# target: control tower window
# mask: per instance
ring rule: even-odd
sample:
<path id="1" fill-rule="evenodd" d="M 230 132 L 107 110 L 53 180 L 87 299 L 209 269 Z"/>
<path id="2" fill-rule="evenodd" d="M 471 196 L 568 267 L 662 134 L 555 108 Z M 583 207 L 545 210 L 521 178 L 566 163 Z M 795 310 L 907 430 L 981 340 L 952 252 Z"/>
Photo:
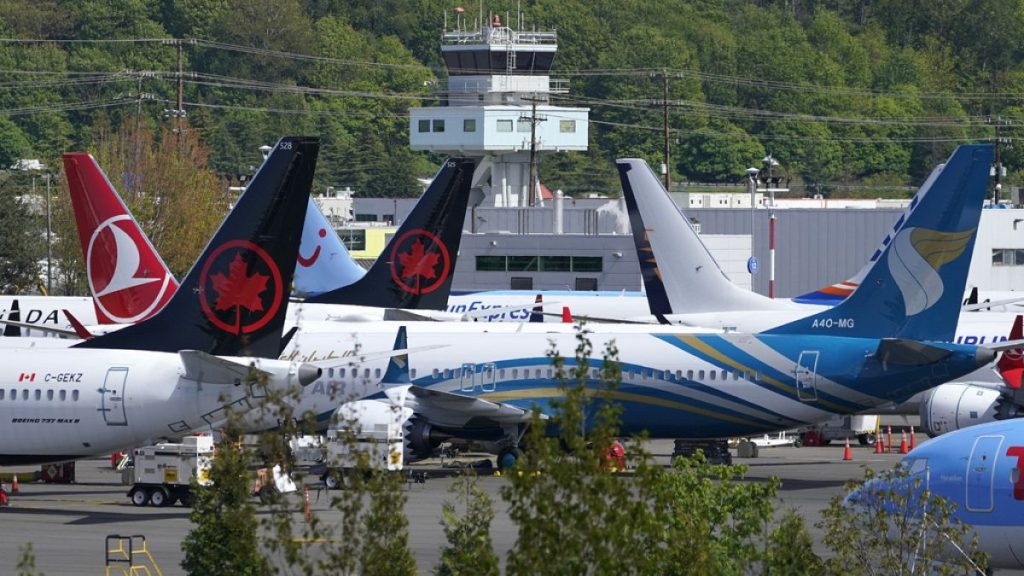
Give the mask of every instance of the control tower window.
<path id="1" fill-rule="evenodd" d="M 463 119 L 463 132 L 476 132 L 476 119 Z"/>
<path id="2" fill-rule="evenodd" d="M 559 128 L 561 133 L 576 133 L 576 120 L 559 120 Z"/>
<path id="3" fill-rule="evenodd" d="M 418 121 L 418 132 L 423 133 L 430 132 L 430 120 L 422 119 Z"/>
<path id="4" fill-rule="evenodd" d="M 507 119 L 503 120 L 499 119 L 497 122 L 497 132 L 512 132 L 512 119 Z"/>

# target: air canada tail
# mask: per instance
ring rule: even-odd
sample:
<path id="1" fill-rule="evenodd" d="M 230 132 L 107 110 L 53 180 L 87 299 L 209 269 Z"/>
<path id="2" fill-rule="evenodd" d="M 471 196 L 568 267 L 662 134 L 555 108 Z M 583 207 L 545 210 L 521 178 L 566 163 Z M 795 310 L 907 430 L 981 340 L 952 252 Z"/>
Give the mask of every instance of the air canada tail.
<path id="1" fill-rule="evenodd" d="M 455 261 L 461 240 L 462 230 L 475 163 L 471 158 L 452 158 L 445 161 L 429 187 L 375 263 L 363 278 L 350 285 L 305 300 L 311 303 L 358 305 L 386 308 L 422 309 L 445 309 L 449 295 Z"/>
<path id="2" fill-rule="evenodd" d="M 733 284 L 724 273 L 646 162 L 640 159 L 618 159 L 617 165 L 635 245 L 651 313 L 660 318 L 672 314 L 701 313 L 710 310 L 718 311 L 776 309 L 780 307 L 780 301 L 774 301 Z"/>
<path id="3" fill-rule="evenodd" d="M 197 350 L 217 355 L 248 355 L 276 357 L 281 347 L 282 329 L 301 236 L 301 229 L 319 149 L 318 139 L 308 137 L 288 137 L 280 140 L 168 303 L 161 311 L 146 321 L 79 343 L 76 347 L 135 349 L 170 352 Z"/>
<path id="4" fill-rule="evenodd" d="M 893 337 L 917 340 L 949 341 L 953 339 L 957 323 L 993 157 L 993 144 L 960 145 L 953 153 L 918 206 L 906 219 L 853 294 L 835 307 L 767 331 L 782 334 L 818 334 L 874 338 Z"/>
<path id="5" fill-rule="evenodd" d="M 311 197 L 303 226 L 303 231 L 295 277 L 294 296 L 311 297 L 351 284 L 364 276 L 366 271 L 353 260 L 341 240 Z"/>
<path id="6" fill-rule="evenodd" d="M 140 229 L 108 178 L 91 155 L 86 153 L 65 153 L 63 160 L 86 268 L 88 284 L 93 295 L 98 321 L 103 324 L 128 323 L 144 320 L 159 311 L 170 299 L 179 285 L 146 236 Z"/>

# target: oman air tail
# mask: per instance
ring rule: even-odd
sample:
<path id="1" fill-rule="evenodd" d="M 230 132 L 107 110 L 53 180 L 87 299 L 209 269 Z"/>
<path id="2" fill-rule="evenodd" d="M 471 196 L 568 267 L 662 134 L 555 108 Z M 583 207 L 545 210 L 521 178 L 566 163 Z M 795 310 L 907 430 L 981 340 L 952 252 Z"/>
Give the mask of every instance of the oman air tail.
<path id="1" fill-rule="evenodd" d="M 384 251 L 363 278 L 348 286 L 309 298 L 305 302 L 369 306 L 384 308 L 427 309 L 443 310 L 446 306 L 454 270 L 455 258 L 459 248 L 475 163 L 471 158 L 453 158 L 445 161 L 429 187 Z"/>
<path id="2" fill-rule="evenodd" d="M 936 177 L 920 206 L 910 214 L 874 263 L 861 284 L 851 296 L 835 307 L 767 331 L 782 334 L 822 334 L 874 338 L 893 337 L 917 340 L 949 341 L 954 337 L 971 258 L 993 158 L 993 144 L 959 145 Z"/>
<path id="3" fill-rule="evenodd" d="M 317 138 L 289 137 L 280 140 L 249 185 L 166 306 L 149 320 L 76 344 L 85 348 L 117 348 L 173 352 L 195 350 L 217 355 L 248 355 L 275 358 L 281 350 L 282 329 L 299 247 L 300 238 L 319 147 Z"/>
<path id="4" fill-rule="evenodd" d="M 867 262 L 855 275 L 848 279 L 793 298 L 795 302 L 828 306 L 834 306 L 848 297 L 861 284 L 872 267 L 892 240 L 900 231 L 931 188 L 946 164 L 940 164 L 932 172 L 911 200 L 904 214 L 896 221 L 891 232 L 887 234 Z"/>
<path id="5" fill-rule="evenodd" d="M 711 311 L 758 310 L 777 310 L 793 306 L 788 302 L 769 299 L 733 284 L 725 274 L 645 161 L 638 159 L 619 159 L 617 165 L 651 313 L 660 318 L 672 314 L 701 313 Z"/>
<path id="6" fill-rule="evenodd" d="M 145 319 L 159 311 L 170 299 L 177 287 L 177 282 L 148 239 L 138 226 L 111 183 L 92 156 L 86 153 L 65 153 L 63 160 L 86 268 L 88 284 L 94 300 L 98 321 L 103 324 L 130 323 Z"/>
<path id="7" fill-rule="evenodd" d="M 338 235 L 319 209 L 314 201 L 310 198 L 304 223 L 302 237 L 295 276 L 295 296 L 308 298 L 349 285 L 363 277 L 367 271 L 352 259 Z"/>

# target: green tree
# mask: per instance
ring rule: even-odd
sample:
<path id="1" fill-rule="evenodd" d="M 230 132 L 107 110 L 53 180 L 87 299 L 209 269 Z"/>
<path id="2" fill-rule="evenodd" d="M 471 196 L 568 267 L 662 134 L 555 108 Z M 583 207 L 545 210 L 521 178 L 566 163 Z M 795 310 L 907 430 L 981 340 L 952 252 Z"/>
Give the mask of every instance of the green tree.
<path id="1" fill-rule="evenodd" d="M 43 204 L 43 197 L 30 195 L 31 188 L 18 181 L 29 179 L 24 176 L 16 179 L 13 170 L 0 174 L 0 227 L 4 232 L 0 237 L 0 294 L 16 294 L 33 291 L 38 282 L 40 271 L 39 262 L 45 255 L 45 225 L 38 215 Z M 33 204 L 40 209 L 32 209 Z"/>
<path id="2" fill-rule="evenodd" d="M 453 483 L 450 490 L 456 497 L 457 502 L 465 508 L 460 516 L 455 503 L 448 501 L 444 502 L 441 521 L 446 537 L 446 544 L 442 549 L 441 558 L 434 572 L 440 576 L 498 576 L 499 572 L 498 558 L 494 551 L 490 531 L 490 527 L 495 515 L 491 499 L 484 490 L 480 488 L 477 477 L 471 472 L 466 472 Z"/>
<path id="3" fill-rule="evenodd" d="M 765 558 L 763 564 L 763 573 L 767 576 L 784 576 L 798 574 L 806 576 L 821 576 L 825 574 L 823 560 L 813 552 L 813 542 L 802 517 L 794 509 L 787 509 L 776 527 L 769 536 Z"/>

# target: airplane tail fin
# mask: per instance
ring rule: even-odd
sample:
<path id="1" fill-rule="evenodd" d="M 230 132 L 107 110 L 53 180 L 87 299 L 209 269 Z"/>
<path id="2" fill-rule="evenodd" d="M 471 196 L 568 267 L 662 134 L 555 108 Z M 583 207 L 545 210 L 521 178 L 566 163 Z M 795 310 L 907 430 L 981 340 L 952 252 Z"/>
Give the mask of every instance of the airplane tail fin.
<path id="1" fill-rule="evenodd" d="M 867 262 L 855 275 L 844 281 L 829 285 L 816 290 L 793 298 L 792 300 L 799 303 L 833 306 L 841 302 L 851 295 L 864 280 L 871 268 L 894 238 L 902 229 L 912 214 L 920 204 L 921 199 L 927 194 L 944 168 L 945 164 L 939 164 L 931 173 L 924 183 L 913 197 L 905 211 L 893 226 L 892 231 L 887 234 Z"/>
<path id="2" fill-rule="evenodd" d="M 833 308 L 773 329 L 769 333 L 827 334 L 854 337 L 894 337 L 917 340 L 949 341 L 954 337 L 993 157 L 993 146 L 989 144 L 961 145 L 953 153 L 916 209 L 909 216 L 879 256 L 861 284 L 851 296 Z"/>
<path id="3" fill-rule="evenodd" d="M 280 140 L 166 306 L 150 319 L 80 343 L 76 347 L 134 349 L 173 352 L 191 349 L 217 355 L 250 355 L 275 358 L 279 352 L 289 293 L 295 266 L 303 221 L 319 148 L 318 139 L 309 137 L 287 137 Z"/>
<path id="4" fill-rule="evenodd" d="M 1018 348 L 1003 351 L 996 366 L 997 371 L 1006 383 L 1008 387 L 1015 389 L 1020 389 L 1024 375 L 1024 350 Z M 1024 317 L 1017 315 L 1015 319 L 1009 335 L 1009 340 L 1019 340 L 1024 339 Z"/>
<path id="5" fill-rule="evenodd" d="M 63 160 L 86 269 L 89 288 L 93 295 L 98 321 L 103 324 L 128 323 L 139 321 L 157 313 L 170 299 L 178 285 L 172 274 L 138 225 L 106 175 L 89 153 L 65 153 Z"/>
<path id="6" fill-rule="evenodd" d="M 429 187 L 397 232 L 395 236 L 363 278 L 350 285 L 309 298 L 305 302 L 357 305 L 387 308 L 422 309 L 445 309 L 450 290 L 456 256 L 459 248 L 475 163 L 471 158 L 452 158 L 445 161 Z"/>
<path id="7" fill-rule="evenodd" d="M 351 284 L 366 275 L 366 270 L 354 261 L 334 229 L 311 197 L 309 201 L 303 228 L 295 276 L 295 296 L 304 297 L 312 297 Z"/>
<path id="8" fill-rule="evenodd" d="M 778 309 L 778 303 L 735 285 L 726 276 L 690 224 L 689 220 L 682 214 L 657 177 L 643 159 L 618 159 L 617 165 L 639 262 L 651 312 L 658 317 L 673 314 L 695 313 L 710 310 L 726 311 L 737 310 Z"/>
<path id="9" fill-rule="evenodd" d="M 544 318 L 543 295 L 539 293 L 535 297 L 535 304 L 530 314 L 528 321 L 532 323 L 539 323 L 544 322 Z"/>
<path id="10" fill-rule="evenodd" d="M 20 326 L 13 324 L 5 324 L 3 329 L 2 336 L 5 337 L 22 337 L 22 332 Z M 20 322 L 20 311 L 18 299 L 13 299 L 10 310 L 8 311 L 6 319 L 15 322 Z"/>
<path id="11" fill-rule="evenodd" d="M 411 383 L 409 371 L 409 361 L 407 352 L 391 356 L 385 373 L 381 381 L 386 385 L 407 384 Z M 408 350 L 407 330 L 405 326 L 400 326 L 397 333 L 394 345 L 393 350 Z"/>

